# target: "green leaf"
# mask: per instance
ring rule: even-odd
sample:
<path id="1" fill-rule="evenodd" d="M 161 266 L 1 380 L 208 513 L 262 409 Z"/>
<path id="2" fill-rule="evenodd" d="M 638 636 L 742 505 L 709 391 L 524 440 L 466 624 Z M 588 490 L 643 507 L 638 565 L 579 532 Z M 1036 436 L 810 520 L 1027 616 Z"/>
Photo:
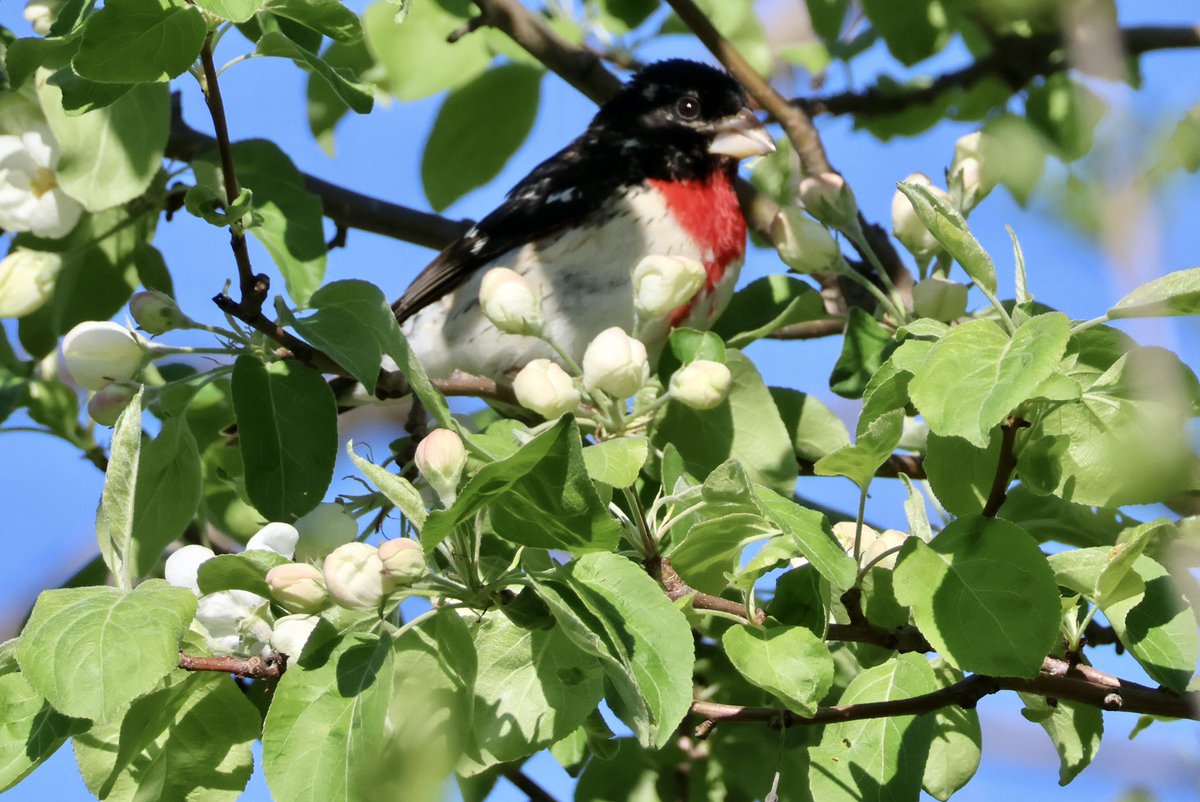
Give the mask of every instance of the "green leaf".
<path id="1" fill-rule="evenodd" d="M 537 594 L 545 601 L 562 632 L 582 650 L 600 660 L 609 684 L 607 699 L 614 712 L 633 730 L 641 744 L 659 749 L 673 737 L 676 727 L 690 708 L 694 651 L 690 628 L 684 616 L 639 565 L 613 553 L 601 552 L 586 555 L 548 574 L 530 574 Z"/>
<path id="2" fill-rule="evenodd" d="M 600 482 L 615 488 L 631 487 L 636 481 L 649 455 L 649 445 L 645 436 L 627 436 L 603 441 L 583 449 L 582 455 L 588 474 L 593 481 Z"/>
<path id="3" fill-rule="evenodd" d="M 792 711 L 802 716 L 813 716 L 819 702 L 832 687 L 834 668 L 833 659 L 823 641 L 806 628 L 767 624 L 764 628 L 738 624 L 727 629 L 722 637 L 722 644 L 730 661 L 749 682 L 775 696 Z"/>
<path id="4" fill-rule="evenodd" d="M 788 388 L 770 387 L 770 394 L 789 433 L 796 455 L 800 459 L 814 461 L 849 444 L 849 434 L 845 425 L 833 411 L 815 396 Z"/>
<path id="5" fill-rule="evenodd" d="M 47 82 L 58 88 L 61 94 L 61 109 L 69 117 L 76 116 L 109 106 L 127 94 L 134 84 L 108 84 L 91 81 L 80 77 L 68 66 L 64 66 L 48 78 Z"/>
<path id="6" fill-rule="evenodd" d="M 862 396 L 868 382 L 889 355 L 894 345 L 891 332 L 880 324 L 871 314 L 860 308 L 853 307 L 848 319 L 841 351 L 830 378 L 830 388 L 839 395 L 849 398 L 858 398 Z"/>
<path id="7" fill-rule="evenodd" d="M 257 710 L 240 688 L 225 676 L 177 671 L 168 674 L 166 686 L 136 700 L 123 716 L 75 737 L 75 755 L 85 783 L 100 798 L 123 800 L 142 799 L 148 794 L 157 799 L 190 799 L 233 802 L 239 798 L 253 770 L 252 743 L 257 739 L 261 720 Z"/>
<path id="8" fill-rule="evenodd" d="M 825 726 L 820 745 L 810 750 L 810 778 L 812 798 L 826 802 L 917 799 L 920 790 L 923 770 L 929 750 L 932 727 L 930 717 L 898 716 L 833 724 Z M 923 655 L 906 654 L 891 659 L 881 665 L 864 670 L 853 679 L 839 700 L 840 705 L 896 700 L 932 692 L 937 688 L 933 672 Z"/>
<path id="9" fill-rule="evenodd" d="M 727 400 L 712 410 L 699 411 L 671 402 L 656 431 L 655 446 L 661 448 L 668 442 L 676 447 L 689 473 L 698 476 L 706 475 L 728 459 L 736 459 L 754 481 L 786 494 L 792 491 L 798 471 L 788 432 L 757 369 L 749 359 L 739 352 L 730 350 L 725 361 L 733 376 L 731 391 Z"/>
<path id="10" fill-rule="evenodd" d="M 921 0 L 900 4 L 886 0 L 863 0 L 862 5 L 874 28 L 883 38 L 891 54 L 905 66 L 911 66 L 941 51 L 949 40 L 952 32 L 948 24 L 947 11 L 940 0 Z"/>
<path id="11" fill-rule="evenodd" d="M 254 357 L 240 356 L 235 363 L 232 379 L 233 400 L 239 429 L 239 446 L 245 469 L 246 492 L 262 516 L 273 521 L 291 521 L 314 508 L 322 499 L 331 481 L 337 448 L 337 411 L 333 393 L 320 374 L 293 360 L 280 361 L 268 366 Z"/>
<path id="12" fill-rule="evenodd" d="M 362 26 L 357 15 L 338 0 L 264 0 L 262 9 L 280 17 L 292 20 L 337 42 L 351 44 L 361 40 L 363 33 Z"/>
<path id="13" fill-rule="evenodd" d="M 413 2 L 403 25 L 395 22 L 396 7 L 386 2 L 377 2 L 367 7 L 362 17 L 365 40 L 375 59 L 386 72 L 388 90 L 401 101 L 415 100 L 467 83 L 486 70 L 492 56 L 483 37 L 467 36 L 452 44 L 446 41 L 450 34 L 467 22 L 475 11 L 469 0 L 429 0 L 425 2 Z"/>
<path id="14" fill-rule="evenodd" d="M 7 790 L 21 781 L 55 752 L 68 738 L 86 729 L 89 722 L 69 718 L 56 711 L 43 697 L 36 693 L 19 672 L 0 675 L 0 708 L 5 711 L 0 727 L 0 793 Z"/>
<path id="15" fill-rule="evenodd" d="M 823 300 L 818 292 L 807 283 L 793 276 L 774 274 L 755 280 L 734 294 L 713 329 L 730 347 L 741 348 L 788 325 L 828 317 Z"/>
<path id="16" fill-rule="evenodd" d="M 158 436 L 153 440 L 143 444 L 137 466 L 137 481 L 135 487 L 130 551 L 128 556 L 137 576 L 145 576 L 151 572 L 167 545 L 181 535 L 192 520 L 200 503 L 202 484 L 200 459 L 196 443 L 184 417 L 174 417 L 166 420 Z"/>
<path id="17" fill-rule="evenodd" d="M 1099 708 L 1059 699 L 1051 706 L 1043 696 L 1021 693 L 1020 697 L 1026 706 L 1021 712 L 1027 720 L 1040 724 L 1050 738 L 1060 758 L 1059 785 L 1066 786 L 1085 768 L 1090 764 L 1100 745 L 1103 732 L 1103 715 Z"/>
<path id="18" fill-rule="evenodd" d="M 266 140 L 256 139 L 234 143 L 232 149 L 239 186 L 253 192 L 254 210 L 262 222 L 247 231 L 261 242 L 284 277 L 289 295 L 298 304 L 306 304 L 323 279 L 326 261 L 326 247 L 322 225 L 323 205 L 318 197 L 307 190 L 302 175 L 278 146 Z M 193 162 L 198 182 L 223 189 L 223 182 L 215 153 Z"/>
<path id="19" fill-rule="evenodd" d="M 160 169 L 169 130 L 169 92 L 167 86 L 140 86 L 132 88 L 108 107 L 69 117 L 63 109 L 62 91 L 48 82 L 39 89 L 39 98 L 47 120 L 59 144 L 60 154 L 54 175 L 64 191 L 90 211 L 100 211 L 128 201 L 142 194 L 148 188 Z"/>
<path id="20" fill-rule="evenodd" d="M 992 429 L 987 449 L 979 448 L 960 437 L 946 437 L 929 433 L 924 464 L 930 485 L 940 504 L 956 516 L 974 515 L 982 512 L 996 475 L 1002 439 L 999 427 Z"/>
<path id="21" fill-rule="evenodd" d="M 1096 578 L 1095 589 L 1091 598 L 1100 599 L 1109 599 L 1120 593 L 1125 580 L 1134 569 L 1136 561 L 1146 550 L 1150 543 L 1162 534 L 1173 533 L 1173 525 L 1169 519 L 1160 518 L 1140 525 L 1122 534 L 1120 541 L 1114 546 L 1110 552 L 1105 565 Z"/>
<path id="22" fill-rule="evenodd" d="M 468 449 L 478 455 L 490 459 L 491 456 L 461 424 L 451 413 L 445 397 L 435 388 L 400 329 L 399 324 L 392 328 L 385 351 L 397 364 L 398 368 L 404 375 L 412 392 L 421 402 L 431 417 L 441 426 L 456 432 L 463 440 Z"/>
<path id="23" fill-rule="evenodd" d="M 136 562 L 133 541 L 137 512 L 137 491 L 142 438 L 141 420 L 144 389 L 139 388 L 138 392 L 122 412 L 115 425 L 100 505 L 97 513 L 96 534 L 101 555 L 120 586 L 126 589 L 132 587 Z"/>
<path id="24" fill-rule="evenodd" d="M 773 596 L 766 608 L 768 615 L 784 624 L 806 627 L 823 639 L 827 631 L 832 604 L 831 584 L 822 577 L 813 565 L 809 564 L 785 571 L 777 578 Z"/>
<path id="25" fill-rule="evenodd" d="M 951 664 L 965 671 L 1004 676 L 1035 676 L 1058 637 L 1059 595 L 1053 573 L 1033 538 L 1014 524 L 996 519 L 969 517 L 957 519 L 940 532 L 928 545 L 913 537 L 907 540 L 894 573 L 894 590 L 899 603 L 912 607 L 916 623 L 935 649 Z"/>
<path id="26" fill-rule="evenodd" d="M 316 312 L 306 317 L 294 318 L 288 313 L 285 322 L 292 327 L 306 340 L 329 355 L 349 371 L 371 393 L 375 392 L 383 352 L 390 342 L 397 326 L 389 304 L 382 291 L 372 284 L 361 280 L 342 280 L 325 285 L 312 294 L 307 305 Z"/>
<path id="27" fill-rule="evenodd" d="M 1095 508 L 1066 501 L 1058 497 L 1039 495 L 1022 484 L 1010 489 L 1000 513 L 1001 517 L 1018 524 L 1040 541 L 1054 541 L 1079 548 L 1113 544 L 1122 531 L 1138 522 L 1115 509 Z"/>
<path id="28" fill-rule="evenodd" d="M 8 44 L 3 55 L 2 67 L 8 71 L 8 89 L 15 90 L 22 87 L 41 67 L 56 70 L 67 65 L 78 50 L 79 36 L 67 36 L 31 37 L 18 39 Z M 3 128 L 5 133 L 14 133 L 25 128 L 37 119 L 37 115 L 27 118 L 13 118 L 14 107 L 24 106 L 28 96 L 14 92 L 8 95 L 10 106 L 5 110 Z"/>
<path id="29" fill-rule="evenodd" d="M 742 512 L 723 515 L 696 521 L 668 552 L 673 567 L 690 586 L 702 592 L 718 595 L 724 591 L 738 566 L 739 556 L 746 545 L 769 536 L 775 531 L 760 515 Z"/>
<path id="30" fill-rule="evenodd" d="M 904 409 L 894 409 L 871 420 L 865 432 L 860 432 L 854 444 L 839 449 L 819 459 L 814 466 L 814 474 L 822 476 L 846 476 L 864 490 L 868 487 L 876 471 L 890 456 L 900 441 L 904 417 Z"/>
<path id="31" fill-rule="evenodd" d="M 422 156 L 421 174 L 426 196 L 435 211 L 441 211 L 468 192 L 487 183 L 497 175 L 531 131 L 538 110 L 542 70 L 521 64 L 510 64 L 492 69 L 451 92 L 440 109 L 427 139 Z M 462 158 L 462 153 L 471 153 L 471 158 Z"/>
<path id="32" fill-rule="evenodd" d="M 1094 130 L 1106 112 L 1106 103 L 1088 88 L 1061 71 L 1047 76 L 1040 85 L 1028 90 L 1025 107 L 1026 118 L 1056 146 L 1056 154 L 1065 161 L 1073 161 L 1085 155 L 1092 147 Z"/>
<path id="33" fill-rule="evenodd" d="M 243 23 L 250 19 L 259 9 L 263 4 L 263 0 L 195 0 L 197 5 L 214 16 L 237 23 Z"/>
<path id="34" fill-rule="evenodd" d="M 1110 319 L 1145 317 L 1161 317 L 1200 314 L 1200 267 L 1173 272 L 1142 285 L 1116 303 L 1107 313 Z"/>
<path id="35" fill-rule="evenodd" d="M 922 784 L 924 790 L 940 802 L 944 802 L 968 783 L 978 769 L 981 761 L 982 735 L 978 713 L 974 710 L 956 706 L 947 706 L 932 712 L 932 735 L 929 755 L 925 765 Z M 963 679 L 963 673 L 946 665 L 933 665 L 938 688 L 946 687 Z"/>
<path id="36" fill-rule="evenodd" d="M 566 416 L 550 429 L 537 436 L 509 458 L 486 465 L 465 485 L 451 509 L 431 512 L 422 531 L 422 544 L 428 554 L 460 523 L 473 519 L 477 511 L 487 504 L 493 530 L 501 537 L 513 543 L 541 548 L 562 548 L 577 554 L 590 551 L 608 551 L 616 547 L 620 537 L 619 527 L 602 503 L 585 469 L 579 430 L 573 418 Z"/>
<path id="37" fill-rule="evenodd" d="M 164 82 L 181 74 L 197 60 L 207 32 L 207 26 L 201 11 L 193 6 L 177 5 L 168 0 L 113 0 L 87 19 L 79 49 L 71 64 L 81 77 L 99 82 L 114 83 Z"/>
<path id="38" fill-rule="evenodd" d="M 719 336 L 712 332 L 683 327 L 671 330 L 668 342 L 671 352 L 680 366 L 699 360 L 708 360 L 724 363 L 726 359 L 726 345 Z"/>
<path id="39" fill-rule="evenodd" d="M 374 104 L 373 92 L 369 87 L 357 81 L 351 72 L 331 66 L 319 56 L 301 46 L 279 31 L 269 31 L 263 33 L 259 40 L 255 51 L 258 55 L 288 58 L 326 81 L 340 100 L 357 113 L 366 114 L 370 112 Z M 334 3 L 341 8 L 354 15 L 338 3 Z"/>
<path id="40" fill-rule="evenodd" d="M 262 550 L 249 550 L 236 554 L 227 554 L 219 555 L 202 563 L 197 574 L 197 583 L 202 595 L 227 590 L 244 590 L 269 599 L 271 594 L 264 577 L 270 569 L 289 562 L 285 557 L 272 551 Z"/>
<path id="41" fill-rule="evenodd" d="M 24 678 L 58 710 L 69 716 L 106 721 L 129 702 L 153 688 L 177 664 L 179 643 L 196 610 L 196 599 L 189 590 L 170 587 L 160 580 L 149 580 L 130 592 L 110 587 L 95 587 L 48 590 L 40 595 L 20 639 L 17 655 Z"/>
<path id="42" fill-rule="evenodd" d="M 925 226 L 977 284 L 993 294 L 997 291 L 997 286 L 994 265 L 990 257 L 970 232 L 965 219 L 955 208 L 923 186 L 901 182 L 896 186 L 908 198 L 921 221 Z"/>
<path id="43" fill-rule="evenodd" d="M 307 82 L 307 113 L 310 130 L 327 155 L 334 156 L 335 152 L 333 136 L 335 127 L 349 110 L 347 105 L 323 78 L 312 73 Z M 328 65 L 359 78 L 375 64 L 364 43 L 360 41 L 353 44 L 333 43 L 320 55 Z"/>
<path id="44" fill-rule="evenodd" d="M 1019 405 L 1034 394 L 1042 383 L 1056 370 L 1064 353 L 1070 333 L 1070 322 L 1062 313 L 1049 313 L 1032 318 L 1018 328 L 1011 338 L 993 321 L 975 320 L 958 326 L 932 346 L 923 364 L 913 379 L 909 388 L 914 403 L 924 416 L 932 432 L 939 435 L 961 437 L 980 449 L 988 447 L 990 431 Z"/>
<path id="45" fill-rule="evenodd" d="M 603 673 L 595 658 L 581 650 L 558 628 L 530 628 L 519 626 L 502 613 L 485 616 L 473 634 L 480 668 L 475 685 L 474 739 L 480 750 L 482 766 L 515 760 L 534 753 L 567 736 L 579 727 L 604 696 Z"/>
<path id="46" fill-rule="evenodd" d="M 794 540 L 798 551 L 809 560 L 817 571 L 839 591 L 847 589 L 853 585 L 856 575 L 856 568 L 853 561 L 837 541 L 825 516 L 803 507 L 765 487 L 756 486 L 755 497 L 764 516 L 781 529 L 784 534 Z"/>
<path id="47" fill-rule="evenodd" d="M 419 532 L 424 525 L 428 514 L 421 494 L 407 479 L 358 455 L 354 450 L 354 440 L 348 440 L 346 450 L 352 462 L 413 525 Z"/>

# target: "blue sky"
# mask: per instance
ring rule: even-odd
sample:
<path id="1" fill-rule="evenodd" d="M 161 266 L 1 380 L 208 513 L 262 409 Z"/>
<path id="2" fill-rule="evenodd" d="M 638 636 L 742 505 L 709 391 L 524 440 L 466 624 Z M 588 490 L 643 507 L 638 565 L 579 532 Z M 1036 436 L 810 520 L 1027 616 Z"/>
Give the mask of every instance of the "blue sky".
<path id="1" fill-rule="evenodd" d="M 1134 257 L 1119 262 L 1094 242 L 1067 226 L 1044 195 L 1024 210 L 998 190 L 971 217 L 972 230 L 996 258 L 1001 287 L 1012 287 L 1011 247 L 1003 225 L 1013 225 L 1025 249 L 1032 290 L 1039 300 L 1078 318 L 1093 318 L 1134 285 L 1165 272 L 1200 265 L 1200 179 L 1185 175 L 1152 199 L 1152 212 L 1133 229 Z M 338 130 L 336 158 L 327 157 L 307 134 L 302 74 L 286 61 L 257 58 L 234 67 L 221 78 L 232 137 L 268 137 L 279 143 L 301 169 L 369 194 L 419 208 L 428 208 L 420 184 L 420 152 L 440 99 L 380 107 L 368 118 L 348 118 Z M 1064 791 L 1057 788 L 1057 759 L 1045 734 L 1019 716 L 1016 697 L 992 698 L 980 704 L 986 746 L 981 774 L 956 798 L 972 802 L 1012 798 L 1110 801 L 1136 782 L 1153 788 L 1164 802 L 1196 798 L 1200 773 L 1200 728 L 1190 724 L 1156 725 L 1130 743 L 1125 737 L 1135 717 L 1106 714 L 1108 733 L 1097 762 Z M 103 477 L 65 443 L 37 434 L 4 434 L 0 446 L 4 474 L 0 498 L 7 512 L 0 533 L 7 557 L 0 568 L 0 637 L 8 637 L 41 589 L 54 586 L 95 555 L 93 517 Z M 948 122 L 920 137 L 881 143 L 842 120 L 820 120 L 820 127 L 835 166 L 846 175 L 869 219 L 887 221 L 895 182 L 916 169 L 940 177 L 952 154 L 954 140 L 972 127 Z M 1147 149 L 1151 133 L 1174 121 L 1200 99 L 1200 52 L 1154 54 L 1143 61 L 1144 89 L 1136 94 L 1123 87 L 1099 86 L 1112 105 L 1106 123 L 1114 163 Z M 207 301 L 235 271 L 224 234 L 182 213 L 160 227 L 156 243 L 166 256 L 185 312 L 215 323 L 220 317 Z M 542 110 L 531 136 L 496 181 L 455 203 L 446 214 L 479 218 L 495 205 L 509 185 L 583 129 L 595 107 L 551 74 L 542 82 Z M 366 278 L 396 296 L 431 256 L 427 249 L 352 230 L 348 247 L 330 253 L 327 279 Z M 770 383 L 793 386 L 821 397 L 852 424 L 857 407 L 829 393 L 827 379 L 838 351 L 837 340 L 798 343 L 762 342 L 749 349 Z M 4 798 L 72 800 L 88 798 L 67 747 Z M 1200 366 L 1200 323 L 1194 318 L 1129 323 L 1125 328 L 1140 340 L 1176 349 L 1194 369 Z M 1120 4 L 1123 24 L 1197 22 L 1197 4 L 1188 0 L 1139 0 Z M 877 46 L 849 77 L 835 69 L 825 90 L 865 86 L 877 72 L 900 73 L 900 68 Z M 867 517 L 887 525 L 904 525 L 900 484 L 880 481 L 873 486 Z M 804 479 L 798 490 L 831 506 L 852 510 L 857 491 L 845 480 Z M 181 78 L 185 117 L 196 129 L 210 130 L 199 88 Z M 672 37 L 642 54 L 646 58 L 705 55 L 684 37 Z M 540 755 L 531 766 L 553 791 L 566 791 L 567 779 L 552 759 Z M 1133 662 L 1102 650 L 1095 656 L 1099 666 L 1135 679 L 1145 679 Z M 771 252 L 750 253 L 743 281 L 781 268 Z M 0 23 L 27 36 L 19 1 L 9 0 L 0 9 Z M 397 431 L 388 424 L 354 432 L 355 439 L 384 447 Z M 963 49 L 954 46 L 920 70 L 935 72 L 963 63 Z M 233 34 L 221 46 L 225 60 L 251 48 Z M 243 798 L 268 799 L 260 772 Z M 268 255 L 251 243 L 255 269 L 270 271 Z M 342 457 L 334 476 L 354 473 Z M 1046 181 L 1062 177 L 1062 166 L 1050 167 Z M 336 481 L 329 498 L 352 486 Z M 521 799 L 511 787 L 496 798 Z"/>

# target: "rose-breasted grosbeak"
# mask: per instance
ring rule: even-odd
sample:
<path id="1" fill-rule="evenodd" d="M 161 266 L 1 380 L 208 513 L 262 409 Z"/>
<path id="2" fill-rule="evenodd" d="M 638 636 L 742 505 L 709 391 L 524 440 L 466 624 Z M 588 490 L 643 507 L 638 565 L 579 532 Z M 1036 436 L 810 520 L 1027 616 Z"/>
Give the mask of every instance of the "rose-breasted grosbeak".
<path id="1" fill-rule="evenodd" d="M 775 150 L 769 134 L 748 108 L 745 91 L 724 71 L 695 62 L 671 59 L 645 67 L 599 110 L 584 133 L 517 183 L 501 205 L 439 254 L 418 276 L 393 308 L 415 353 L 432 377 L 446 377 L 456 370 L 500 379 L 539 357 L 556 358 L 551 348 L 535 337 L 502 333 L 482 314 L 479 298 L 481 279 L 490 268 L 502 266 L 515 270 L 541 291 L 546 334 L 578 362 L 592 337 L 613 325 L 632 331 L 635 313 L 632 280 L 633 267 L 647 254 L 687 256 L 703 262 L 708 280 L 687 305 L 671 314 L 657 330 L 664 337 L 671 325 L 708 326 L 728 301 L 744 255 L 746 227 L 733 189 L 738 160 Z"/>

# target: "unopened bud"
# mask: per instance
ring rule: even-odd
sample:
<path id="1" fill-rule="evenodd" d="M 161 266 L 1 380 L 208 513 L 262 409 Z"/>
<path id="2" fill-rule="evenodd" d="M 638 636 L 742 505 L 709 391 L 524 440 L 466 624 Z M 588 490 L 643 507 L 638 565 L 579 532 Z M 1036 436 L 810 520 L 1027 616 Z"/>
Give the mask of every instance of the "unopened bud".
<path id="1" fill-rule="evenodd" d="M 273 598 L 289 611 L 299 613 L 315 613 L 326 606 L 328 596 L 324 584 L 322 572 L 312 565 L 305 563 L 288 563 L 271 568 L 267 573 L 265 579 Z"/>
<path id="2" fill-rule="evenodd" d="M 130 314 L 141 330 L 153 335 L 158 335 L 180 328 L 186 328 L 194 322 L 182 313 L 174 299 L 163 293 L 152 290 L 143 290 L 134 294 L 129 303 Z"/>
<path id="3" fill-rule="evenodd" d="M 524 278 L 509 268 L 493 268 L 484 275 L 480 287 L 480 302 L 483 313 L 501 332 L 522 335 L 537 335 L 542 331 L 543 321 L 540 297 L 535 288 Z"/>
<path id="4" fill-rule="evenodd" d="M 514 378 L 513 389 L 519 403 L 524 407 L 538 413 L 548 420 L 553 420 L 577 408 L 582 398 L 572 379 L 561 366 L 547 359 L 536 359 L 529 362 Z"/>
<path id="5" fill-rule="evenodd" d="M 138 384 L 126 382 L 108 383 L 94 394 L 87 404 L 87 411 L 92 420 L 103 426 L 112 427 L 138 391 Z"/>
<path id="6" fill-rule="evenodd" d="M 62 259 L 59 254 L 32 250 L 17 249 L 0 260 L 0 318 L 20 318 L 41 308 L 53 293 L 57 276 L 62 266 Z"/>
<path id="7" fill-rule="evenodd" d="M 377 609 L 384 599 L 395 588 L 395 581 L 385 571 L 377 549 L 365 543 L 353 542 L 338 547 L 325 558 L 323 568 L 325 584 L 329 594 L 337 604 L 348 608 Z"/>
<path id="8" fill-rule="evenodd" d="M 630 336 L 619 327 L 612 327 L 602 332 L 594 338 L 585 351 L 582 364 L 584 386 L 590 390 L 599 390 L 617 399 L 624 399 L 633 395 L 648 381 L 650 371 L 647 352 L 644 344 Z"/>
<path id="9" fill-rule="evenodd" d="M 858 230 L 859 226 L 857 218 L 858 211 L 855 196 L 843 178 L 835 173 L 829 172 L 808 176 L 801 180 L 798 190 L 799 197 L 808 213 L 821 222 L 838 230 L 846 232 Z"/>
<path id="10" fill-rule="evenodd" d="M 77 325 L 68 332 L 63 341 L 62 348 L 67 368 L 76 383 L 86 389 L 97 391 L 109 383 L 129 380 L 140 370 L 144 356 L 140 339 L 132 332 L 116 323 L 105 321 L 86 321 Z"/>
<path id="11" fill-rule="evenodd" d="M 675 372 L 670 378 L 670 397 L 691 408 L 703 410 L 711 409 L 719 405 L 727 398 L 732 382 L 732 376 L 728 367 L 721 363 L 709 360 L 697 360 L 686 365 Z"/>
<path id="12" fill-rule="evenodd" d="M 841 521 L 833 524 L 832 529 L 835 538 L 848 554 L 853 554 L 856 532 L 858 528 L 856 522 L 852 521 Z M 864 524 L 861 529 L 861 534 L 859 543 L 860 549 L 860 554 L 879 537 L 878 531 Z"/>
<path id="13" fill-rule="evenodd" d="M 794 206 L 782 208 L 772 222 L 770 230 L 771 238 L 782 260 L 794 271 L 804 274 L 818 273 L 832 268 L 842 256 L 836 241 L 825 226 L 810 217 L 802 210 Z"/>
<path id="14" fill-rule="evenodd" d="M 31 0 L 26 5 L 24 11 L 24 19 L 30 23 L 35 33 L 41 36 L 45 36 L 49 33 L 55 18 L 60 3 L 43 0 Z"/>
<path id="15" fill-rule="evenodd" d="M 991 192 L 997 183 L 996 166 L 1004 157 L 997 152 L 997 141 L 991 136 L 977 131 L 959 138 L 955 145 L 955 154 L 950 166 L 948 181 L 951 192 L 959 201 L 960 210 L 965 216 Z"/>
<path id="16" fill-rule="evenodd" d="M 405 586 L 409 585 L 426 574 L 427 570 L 426 558 L 420 544 L 413 540 L 405 538 L 396 538 L 382 543 L 377 550 L 386 572 L 398 585 Z"/>
<path id="17" fill-rule="evenodd" d="M 207 547 L 196 544 L 190 544 L 182 547 L 171 554 L 164 563 L 164 579 L 172 586 L 190 589 L 196 597 L 201 595 L 198 584 L 198 572 L 201 565 L 205 562 L 215 557 L 215 553 Z"/>
<path id="18" fill-rule="evenodd" d="M 635 301 L 638 310 L 642 315 L 652 318 L 664 317 L 685 304 L 704 286 L 707 276 L 704 266 L 697 260 L 683 257 L 660 255 L 651 255 L 642 259 L 635 268 L 633 276 Z"/>
<path id="19" fill-rule="evenodd" d="M 467 461 L 467 454 L 462 441 L 458 434 L 448 429 L 436 429 L 421 440 L 416 449 L 414 460 L 419 471 L 447 507 L 451 506 L 457 496 L 457 488 Z"/>
<path id="20" fill-rule="evenodd" d="M 296 521 L 294 525 L 300 536 L 295 549 L 295 559 L 299 562 L 315 562 L 321 560 L 336 547 L 355 540 L 358 534 L 356 521 L 345 509 L 342 505 L 335 503 L 322 503 Z"/>
<path id="21" fill-rule="evenodd" d="M 909 534 L 893 529 L 888 529 L 878 535 L 862 548 L 861 563 L 864 566 L 879 558 L 883 554 L 891 550 L 902 546 Z M 894 552 L 875 563 L 875 567 L 891 570 L 895 568 L 898 553 Z"/>
<path id="22" fill-rule="evenodd" d="M 961 318 L 966 312 L 968 297 L 968 287 L 962 284 L 938 278 L 930 277 L 915 285 L 912 291 L 915 311 L 917 315 L 949 323 Z"/>
<path id="23" fill-rule="evenodd" d="M 894 235 L 909 252 L 922 264 L 927 264 L 942 247 L 939 242 L 919 218 L 910 200 L 898 188 L 892 199 L 892 219 Z M 927 188 L 931 193 L 950 203 L 950 198 L 944 191 L 934 186 L 928 176 L 920 172 L 911 174 L 905 179 L 904 183 L 917 185 Z"/>
<path id="24" fill-rule="evenodd" d="M 304 646 L 321 620 L 319 616 L 307 614 L 295 614 L 282 617 L 276 620 L 272 628 L 270 639 L 270 645 L 275 651 L 294 659 L 301 654 Z"/>
<path id="25" fill-rule="evenodd" d="M 281 522 L 272 522 L 260 529 L 246 544 L 246 551 L 269 551 L 280 555 L 290 560 L 294 558 L 300 535 L 298 530 L 292 525 Z"/>

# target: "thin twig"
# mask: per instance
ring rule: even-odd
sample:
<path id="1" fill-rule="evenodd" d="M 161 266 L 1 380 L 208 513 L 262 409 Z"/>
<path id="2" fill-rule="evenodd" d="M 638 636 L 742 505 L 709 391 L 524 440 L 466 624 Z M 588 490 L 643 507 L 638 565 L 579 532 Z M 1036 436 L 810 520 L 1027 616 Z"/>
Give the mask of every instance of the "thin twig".
<path id="1" fill-rule="evenodd" d="M 881 478 L 897 478 L 903 474 L 914 480 L 922 480 L 927 478 L 923 458 L 919 455 L 893 454 L 877 469 L 875 476 Z M 816 476 L 814 461 L 798 459 L 799 476 Z"/>
<path id="2" fill-rule="evenodd" d="M 735 617 L 750 623 L 747 613 L 746 605 L 727 599 L 698 591 L 688 585 L 673 568 L 667 558 L 657 556 L 646 560 L 645 565 L 648 573 L 662 585 L 668 597 L 674 601 L 690 596 L 693 609 L 711 610 Z M 761 610 L 756 610 L 754 623 L 760 624 L 765 621 L 767 615 Z"/>
<path id="3" fill-rule="evenodd" d="M 829 317 L 816 320 L 800 322 L 783 327 L 767 335 L 767 339 L 788 340 L 801 340 L 816 339 L 843 334 L 847 320 L 842 317 Z"/>
<path id="4" fill-rule="evenodd" d="M 1015 417 L 1009 417 L 1001 428 L 1002 438 L 996 473 L 981 515 L 994 518 L 1007 498 L 1007 490 L 1017 463 L 1014 447 L 1018 429 L 1030 426 L 1028 422 Z"/>
<path id="5" fill-rule="evenodd" d="M 277 679 L 287 670 L 287 656 L 276 652 L 263 657 L 256 656 L 247 658 L 229 657 L 204 657 L 187 655 L 180 652 L 178 662 L 178 668 L 189 671 L 207 671 L 224 673 L 246 678 L 261 679 Z"/>
<path id="6" fill-rule="evenodd" d="M 517 766 L 511 765 L 504 765 L 500 773 L 529 798 L 530 802 L 558 802 L 555 797 L 543 788 Z"/>

